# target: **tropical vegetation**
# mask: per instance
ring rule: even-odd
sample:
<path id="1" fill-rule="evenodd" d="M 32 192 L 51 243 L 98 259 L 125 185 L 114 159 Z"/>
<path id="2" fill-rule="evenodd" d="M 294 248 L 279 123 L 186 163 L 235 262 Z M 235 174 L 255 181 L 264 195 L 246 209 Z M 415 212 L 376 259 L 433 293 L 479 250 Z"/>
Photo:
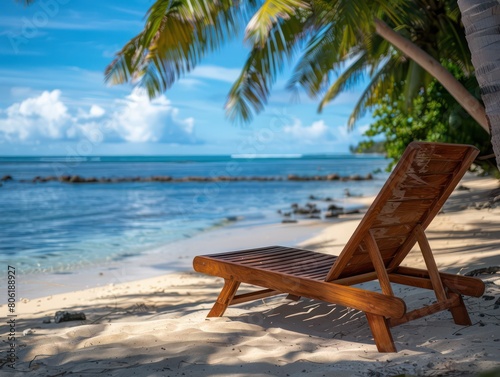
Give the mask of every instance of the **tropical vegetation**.
<path id="1" fill-rule="evenodd" d="M 218 48 L 246 24 L 245 39 L 252 47 L 241 73 L 229 93 L 226 107 L 229 118 L 247 121 L 264 108 L 273 84 L 285 63 L 297 60 L 287 87 L 295 91 L 303 90 L 311 97 L 319 98 L 319 111 L 342 91 L 355 85 L 368 76 L 370 80 L 355 106 L 349 120 L 351 126 L 368 109 L 376 105 L 381 98 L 388 95 L 395 100 L 404 96 L 406 104 L 410 104 L 421 88 L 426 86 L 432 79 L 418 64 L 406 57 L 375 32 L 374 18 L 386 22 L 400 34 L 438 60 L 447 60 L 458 66 L 468 75 L 473 71 L 469 52 L 460 22 L 460 14 L 456 1 L 416 0 L 412 1 L 378 0 L 368 2 L 364 0 L 336 1 L 310 0 L 220 1 L 209 4 L 201 0 L 181 1 L 169 1 L 157 0 L 149 10 L 144 30 L 125 46 L 106 70 L 106 79 L 113 83 L 132 82 L 147 89 L 150 95 L 154 96 L 166 90 L 179 78 L 191 70 L 208 53 Z"/>
<path id="2" fill-rule="evenodd" d="M 456 103 L 448 92 L 435 79 L 414 99 L 410 108 L 403 109 L 388 96 L 382 99 L 374 112 L 374 121 L 364 135 L 369 138 L 352 150 L 367 152 L 378 146 L 391 160 L 388 170 L 397 162 L 408 144 L 414 140 L 422 140 L 476 145 L 481 151 L 482 156 L 492 154 L 490 137 L 464 109 Z M 476 81 L 474 76 L 465 77 L 458 68 L 448 65 L 448 69 L 456 75 L 464 86 L 471 88 L 475 96 L 480 96 Z M 384 140 L 380 141 L 380 136 L 384 136 Z M 483 165 L 487 168 L 487 160 Z M 399 102 L 406 100 L 402 97 Z"/>

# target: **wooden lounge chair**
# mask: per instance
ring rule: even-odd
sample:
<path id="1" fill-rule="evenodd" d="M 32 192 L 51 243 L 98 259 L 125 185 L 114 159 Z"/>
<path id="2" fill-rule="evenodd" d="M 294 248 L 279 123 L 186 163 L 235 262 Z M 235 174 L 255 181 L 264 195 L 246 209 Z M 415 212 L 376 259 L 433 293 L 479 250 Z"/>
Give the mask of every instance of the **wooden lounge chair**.
<path id="1" fill-rule="evenodd" d="M 478 153 L 475 147 L 464 145 L 412 142 L 338 257 L 322 253 L 287 247 L 274 246 L 194 257 L 193 265 L 196 271 L 224 278 L 225 282 L 221 292 L 208 317 L 222 316 L 228 306 L 287 292 L 290 298 L 298 299 L 302 296 L 357 309 L 365 313 L 379 352 L 396 352 L 390 328 L 443 310 L 449 310 L 456 324 L 463 325 L 472 324 L 461 295 L 480 297 L 484 291 L 484 283 L 479 279 L 439 272 L 424 231 L 442 207 Z M 404 300 L 394 296 L 391 283 L 401 284 L 434 290 L 437 301 L 429 306 L 407 312 Z M 399 266 L 417 242 L 422 253 L 427 269 Z M 382 293 L 359 288 L 352 285 L 378 279 Z M 241 282 L 266 288 L 255 292 L 235 295 Z"/>

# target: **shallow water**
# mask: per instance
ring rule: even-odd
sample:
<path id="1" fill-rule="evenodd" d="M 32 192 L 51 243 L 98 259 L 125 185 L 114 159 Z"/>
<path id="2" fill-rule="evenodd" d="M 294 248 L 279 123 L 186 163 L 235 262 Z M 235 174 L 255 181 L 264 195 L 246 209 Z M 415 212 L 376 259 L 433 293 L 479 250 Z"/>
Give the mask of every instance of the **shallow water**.
<path id="1" fill-rule="evenodd" d="M 241 156 L 125 157 L 96 157 L 73 160 L 46 157 L 0 158 L 0 176 L 11 175 L 15 180 L 3 183 L 0 189 L 0 263 L 13 263 L 20 272 L 38 272 L 42 271 L 61 272 L 106 261 L 126 258 L 174 241 L 237 221 L 243 226 L 248 223 L 270 223 L 282 221 L 276 210 L 289 210 L 291 203 L 307 203 L 311 195 L 320 198 L 330 198 L 342 201 L 345 189 L 356 195 L 372 195 L 379 191 L 388 174 L 375 174 L 373 180 L 361 181 L 286 181 L 288 174 L 305 176 L 324 175 L 335 173 L 341 176 L 364 175 L 386 167 L 387 159 L 377 156 L 293 156 L 275 158 L 233 158 Z M 44 183 L 30 183 L 34 177 L 60 176 L 64 174 L 86 177 L 146 177 L 161 175 L 178 178 L 190 176 L 211 177 L 223 176 L 254 177 L 271 177 L 285 179 L 276 181 L 206 182 L 141 182 L 74 184 L 52 181 Z M 327 208 L 328 202 L 318 201 L 320 207 Z"/>

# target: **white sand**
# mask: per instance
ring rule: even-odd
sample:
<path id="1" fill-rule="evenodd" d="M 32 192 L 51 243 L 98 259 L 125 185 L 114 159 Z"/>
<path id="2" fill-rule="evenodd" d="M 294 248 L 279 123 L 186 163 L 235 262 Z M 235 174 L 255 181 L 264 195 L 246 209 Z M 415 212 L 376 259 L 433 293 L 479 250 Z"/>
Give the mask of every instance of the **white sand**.
<path id="1" fill-rule="evenodd" d="M 164 273 L 167 267 L 155 268 L 155 263 L 162 263 L 161 253 L 149 255 L 148 260 L 130 262 L 81 275 L 70 285 L 70 279 L 39 281 L 38 292 L 35 281 L 23 283 L 32 297 L 49 289 L 67 291 L 47 297 L 26 299 L 17 303 L 17 361 L 15 371 L 10 371 L 5 363 L 0 369 L 0 375 L 59 376 L 72 374 L 78 376 L 286 376 L 300 375 L 321 376 L 393 376 L 404 373 L 421 376 L 468 376 L 500 366 L 500 309 L 493 304 L 500 296 L 500 274 L 479 276 L 487 283 L 487 295 L 495 299 L 465 298 L 473 324 L 469 327 L 455 325 L 447 311 L 402 325 L 392 330 L 399 353 L 382 354 L 377 352 L 364 315 L 357 311 L 308 299 L 293 303 L 280 296 L 230 307 L 223 318 L 204 319 L 221 288 L 222 280 L 188 271 L 193 255 L 216 251 L 278 243 L 303 247 L 338 254 L 362 216 L 356 215 L 343 218 L 328 226 L 316 222 L 238 229 L 224 229 L 175 245 L 180 267 L 185 266 L 187 272 L 165 274 L 133 282 L 134 271 Z M 500 209 L 459 209 L 473 202 L 482 202 L 486 193 L 498 186 L 498 182 L 488 179 L 469 179 L 464 184 L 472 190 L 455 192 L 442 215 L 438 216 L 427 231 L 439 268 L 450 273 L 463 273 L 481 267 L 500 266 Z M 396 294 L 405 299 L 410 307 L 430 303 L 433 297 L 427 291 L 395 285 Z M 88 318 L 84 321 L 43 324 L 42 319 L 53 316 L 56 310 L 84 311 Z M 414 251 L 406 262 L 413 266 L 423 265 L 422 258 Z M 1 327 L 2 351 L 7 349 L 6 339 L 8 326 Z M 87 290 L 67 292 L 70 287 L 95 286 Z M 1 313 L 8 313 L 4 304 L 0 309 Z M 82 281 L 83 276 L 98 284 Z M 307 233 L 314 237 L 305 240 Z"/>

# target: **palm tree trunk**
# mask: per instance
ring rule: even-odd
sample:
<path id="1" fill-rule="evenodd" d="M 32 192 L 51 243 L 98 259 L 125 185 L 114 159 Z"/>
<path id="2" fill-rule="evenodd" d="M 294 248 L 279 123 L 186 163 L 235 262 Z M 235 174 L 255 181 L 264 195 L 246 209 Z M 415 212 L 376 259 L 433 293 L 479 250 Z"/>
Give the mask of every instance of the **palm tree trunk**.
<path id="1" fill-rule="evenodd" d="M 464 25 L 467 39 L 478 82 L 481 89 L 482 98 L 486 108 L 486 112 L 489 122 L 491 130 L 493 148 L 497 161 L 497 165 L 500 170 L 500 3 L 496 0 L 459 0 L 458 3 L 462 16 L 462 21 Z"/>
<path id="2" fill-rule="evenodd" d="M 409 40 L 398 34 L 385 23 L 376 17 L 374 20 L 377 34 L 378 34 L 413 60 L 434 77 L 438 80 L 457 101 L 483 128 L 486 132 L 490 133 L 488 122 L 484 108 L 480 102 L 466 90 L 464 86 L 448 71 L 435 59 Z"/>

